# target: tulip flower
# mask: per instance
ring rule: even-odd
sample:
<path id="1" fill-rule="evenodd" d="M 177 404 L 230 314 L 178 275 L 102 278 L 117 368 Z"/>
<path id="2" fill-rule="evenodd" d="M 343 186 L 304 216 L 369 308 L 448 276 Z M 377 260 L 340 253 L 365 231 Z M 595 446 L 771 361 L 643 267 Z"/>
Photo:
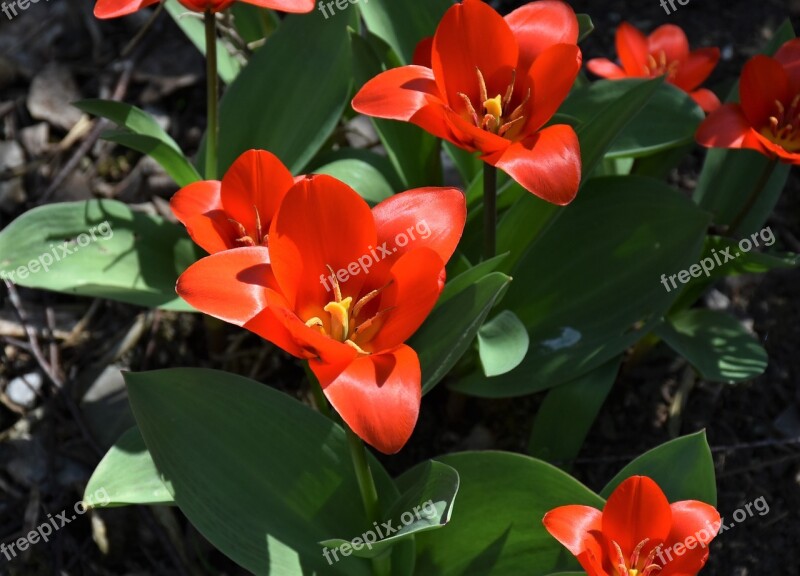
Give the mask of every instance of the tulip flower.
<path id="1" fill-rule="evenodd" d="M 95 6 L 94 14 L 97 18 L 104 19 L 114 18 L 128 15 L 154 4 L 160 0 L 98 0 Z M 265 8 L 273 9 L 285 12 L 306 13 L 311 11 L 315 4 L 315 0 L 240 0 L 246 3 Z M 179 0 L 181 4 L 189 10 L 202 13 L 208 11 L 215 13 L 224 10 L 233 4 L 234 0 Z"/>
<path id="2" fill-rule="evenodd" d="M 251 330 L 295 356 L 308 361 L 330 403 L 349 427 L 363 440 L 386 454 L 398 452 L 410 437 L 417 419 L 421 397 L 421 372 L 417 353 L 404 343 L 418 328 L 432 309 L 443 287 L 444 268 L 460 239 L 466 219 L 465 195 L 456 189 L 428 188 L 400 193 L 370 209 L 365 201 L 344 183 L 325 175 L 303 177 L 287 192 L 269 227 L 269 249 L 259 245 L 218 252 L 193 264 L 179 279 L 176 291 L 198 310 Z"/>
<path id="3" fill-rule="evenodd" d="M 688 40 L 681 27 L 669 24 L 662 25 L 647 37 L 629 23 L 621 23 L 616 32 L 616 47 L 621 66 L 603 58 L 588 60 L 587 67 L 593 74 L 609 79 L 634 78 L 652 78 L 666 75 L 668 83 L 672 84 L 689 94 L 704 111 L 710 112 L 720 107 L 720 101 L 712 91 L 698 87 L 706 80 L 718 63 L 720 56 L 719 48 L 702 48 L 690 52 Z"/>
<path id="4" fill-rule="evenodd" d="M 294 183 L 294 179 L 289 171 L 276 156 L 264 150 L 251 150 L 240 156 L 231 166 L 221 181 L 211 180 L 195 182 L 179 190 L 173 197 L 170 203 L 174 215 L 186 227 L 193 241 L 210 253 L 246 246 L 267 246 L 269 228 L 275 213 L 283 198 Z"/>
<path id="5" fill-rule="evenodd" d="M 791 164 L 800 164 L 800 39 L 793 39 L 784 44 L 773 57 L 759 55 L 749 60 L 743 68 L 739 86 L 740 103 L 726 104 L 706 118 L 699 128 L 696 137 L 698 143 L 706 147 L 723 148 L 742 148 L 753 149 L 772 159 Z"/>
<path id="6" fill-rule="evenodd" d="M 521 7 L 504 18 L 481 0 L 465 0 L 447 10 L 431 42 L 420 45 L 414 60 L 417 64 L 388 70 L 367 82 L 355 96 L 352 105 L 357 112 L 370 116 L 411 122 L 469 152 L 480 152 L 483 161 L 504 171 L 529 191 L 550 202 L 561 205 L 569 203 L 576 196 L 581 176 L 581 163 L 578 139 L 571 126 L 557 124 L 545 127 L 567 95 L 580 69 L 582 57 L 577 45 L 578 25 L 576 16 L 568 4 L 554 0 L 540 0 Z"/>
<path id="7" fill-rule="evenodd" d="M 694 576 L 705 564 L 709 554 L 707 546 L 717 533 L 721 524 L 720 516 L 714 507 L 698 501 L 691 500 L 669 503 L 663 492 L 651 478 L 635 476 L 624 480 L 609 497 L 603 510 L 581 505 L 562 506 L 546 514 L 543 521 L 546 529 L 574 555 L 589 576 Z"/>

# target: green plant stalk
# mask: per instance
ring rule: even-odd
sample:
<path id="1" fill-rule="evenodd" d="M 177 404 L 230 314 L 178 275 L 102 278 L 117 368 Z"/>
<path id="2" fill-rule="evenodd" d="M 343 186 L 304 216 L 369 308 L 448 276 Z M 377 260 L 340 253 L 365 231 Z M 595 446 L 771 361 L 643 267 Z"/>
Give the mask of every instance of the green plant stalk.
<path id="1" fill-rule="evenodd" d="M 483 200 L 484 222 L 484 259 L 488 260 L 496 255 L 497 204 L 497 168 L 484 162 L 483 179 L 483 188 L 484 196 Z"/>
<path id="2" fill-rule="evenodd" d="M 765 165 L 765 166 L 756 185 L 747 200 L 731 223 L 728 228 L 728 236 L 735 238 L 744 220 L 750 212 L 760 196 L 761 196 L 774 171 L 778 163 L 778 159 L 773 159 Z"/>
<path id="3" fill-rule="evenodd" d="M 205 24 L 206 55 L 207 73 L 207 124 L 206 141 L 205 174 L 207 180 L 217 180 L 218 152 L 219 115 L 218 104 L 218 71 L 216 43 L 217 38 L 216 21 L 214 13 L 210 10 L 206 10 L 204 18 Z"/>
<path id="4" fill-rule="evenodd" d="M 321 387 L 316 377 L 310 367 L 307 361 L 303 363 L 303 364 L 313 398 L 318 411 L 323 415 L 329 419 L 334 420 L 334 418 L 327 400 Z"/>

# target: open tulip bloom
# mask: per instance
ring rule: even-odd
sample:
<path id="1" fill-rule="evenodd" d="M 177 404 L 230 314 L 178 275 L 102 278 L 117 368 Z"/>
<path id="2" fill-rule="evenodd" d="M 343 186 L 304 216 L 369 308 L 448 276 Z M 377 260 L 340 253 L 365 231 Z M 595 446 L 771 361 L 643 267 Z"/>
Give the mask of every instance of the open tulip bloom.
<path id="1" fill-rule="evenodd" d="M 447 10 L 431 42 L 430 66 L 412 65 L 386 71 L 366 83 L 353 100 L 353 108 L 360 113 L 371 116 L 411 122 L 469 152 L 480 152 L 483 161 L 504 171 L 529 191 L 550 202 L 561 205 L 569 203 L 576 195 L 581 179 L 581 160 L 578 139 L 571 126 L 557 124 L 545 127 L 568 94 L 581 67 L 582 57 L 577 45 L 578 25 L 576 16 L 568 4 L 553 0 L 531 2 L 503 18 L 482 0 L 465 0 Z"/>
<path id="2" fill-rule="evenodd" d="M 128 15 L 159 2 L 161 0 L 97 0 L 94 11 L 96 17 L 102 19 L 114 18 Z M 299 13 L 308 13 L 314 8 L 315 0 L 240 0 L 243 2 L 257 6 L 286 12 Z M 226 9 L 236 0 L 179 0 L 181 4 L 189 10 L 197 12 L 204 12 L 209 11 L 215 13 Z"/>
<path id="3" fill-rule="evenodd" d="M 761 55 L 754 57 L 745 64 L 741 75 L 739 87 L 740 103 L 726 104 L 708 117 L 699 128 L 696 136 L 698 143 L 706 147 L 725 148 L 744 148 L 756 150 L 768 157 L 790 164 L 800 164 L 800 40 L 793 39 L 782 46 L 773 57 Z"/>
<path id="4" fill-rule="evenodd" d="M 719 530 L 720 516 L 714 507 L 699 501 L 689 500 L 670 504 L 659 486 L 649 477 L 635 476 L 624 480 L 609 497 L 602 511 L 588 506 L 574 505 L 562 506 L 546 514 L 543 521 L 547 530 L 575 556 L 589 576 L 695 576 L 705 564 L 709 554 L 707 546 Z"/>
<path id="5" fill-rule="evenodd" d="M 628 23 L 622 23 L 618 28 L 616 34 L 616 47 L 621 66 L 605 58 L 590 59 L 587 63 L 587 68 L 593 73 L 606 79 L 637 78 L 652 78 L 666 75 L 668 82 L 687 92 L 704 111 L 709 112 L 719 108 L 720 102 L 716 95 L 708 89 L 699 88 L 715 68 L 720 58 L 719 48 L 703 48 L 691 51 L 686 35 L 680 27 L 670 24 L 660 26 L 648 37 Z"/>
<path id="6" fill-rule="evenodd" d="M 331 404 L 357 436 L 384 453 L 397 453 L 410 437 L 416 423 L 421 399 L 420 365 L 416 352 L 403 343 L 417 330 L 432 309 L 443 287 L 445 266 L 460 239 L 466 219 L 465 196 L 457 189 L 427 188 L 399 193 L 370 210 L 366 202 L 345 184 L 329 176 L 316 175 L 303 178 L 286 193 L 269 228 L 269 248 L 259 245 L 222 251 L 196 262 L 178 279 L 177 292 L 198 310 L 251 330 L 295 356 L 307 360 Z"/>

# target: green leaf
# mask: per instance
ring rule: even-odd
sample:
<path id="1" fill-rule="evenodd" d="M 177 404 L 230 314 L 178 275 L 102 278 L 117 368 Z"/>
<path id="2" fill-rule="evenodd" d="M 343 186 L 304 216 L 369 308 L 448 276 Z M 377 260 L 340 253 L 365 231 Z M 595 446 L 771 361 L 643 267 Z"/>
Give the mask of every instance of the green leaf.
<path id="1" fill-rule="evenodd" d="M 170 137 L 150 114 L 134 106 L 111 100 L 89 99 L 76 102 L 72 104 L 85 113 L 105 118 L 112 121 L 121 127 L 127 129 L 136 134 L 150 137 L 163 143 L 182 155 L 179 145 Z"/>
<path id="2" fill-rule="evenodd" d="M 361 533 L 372 525 L 364 516 L 357 482 L 351 465 L 344 431 L 336 424 L 284 394 L 249 379 L 219 371 L 187 368 L 125 374 L 131 404 L 143 437 L 171 495 L 192 523 L 213 545 L 249 571 L 259 575 L 342 574 L 349 576 L 367 576 L 372 573 L 368 562 L 350 556 L 328 564 L 316 543 L 338 533 Z M 394 501 L 399 493 L 376 459 L 369 459 L 382 501 Z"/>
<path id="3" fill-rule="evenodd" d="M 91 200 L 51 204 L 28 211 L 15 220 L 0 233 L 0 271 L 13 282 L 27 287 L 114 300 L 143 306 L 188 311 L 193 309 L 175 295 L 175 283 L 180 274 L 199 258 L 198 250 L 183 228 L 156 216 L 134 211 L 123 203 L 112 200 Z"/>
<path id="4" fill-rule="evenodd" d="M 419 576 L 505 576 L 512 575 L 543 576 L 561 570 L 574 570 L 580 568 L 573 557 L 547 532 L 542 523 L 545 514 L 558 506 L 575 504 L 603 508 L 604 501 L 572 477 L 546 463 L 518 454 L 486 451 L 445 455 L 440 461 L 456 469 L 461 477 L 457 512 L 446 529 L 422 533 L 417 536 L 417 563 L 415 574 Z"/>
<path id="5" fill-rule="evenodd" d="M 722 255 L 718 258 L 723 261 L 721 266 L 715 266 L 709 273 L 710 279 L 743 274 L 760 274 L 775 269 L 788 269 L 797 267 L 800 262 L 800 256 L 793 253 L 768 253 L 751 250 L 747 252 L 741 251 L 737 241 L 725 237 L 715 236 L 707 237 L 703 258 L 711 258 L 714 262 L 714 253 L 728 253 L 732 255 L 738 254 L 735 259 L 728 262 L 724 262 L 726 256 Z M 762 243 L 772 238 L 770 245 L 776 240 L 771 228 L 768 227 L 762 230 L 768 232 L 766 240 L 761 236 L 755 236 Z"/>
<path id="6" fill-rule="evenodd" d="M 390 46 L 402 60 L 403 64 L 410 64 L 417 44 L 423 39 L 433 35 L 442 17 L 448 8 L 452 6 L 452 0 L 429 0 L 415 4 L 413 9 L 400 2 L 386 2 L 361 0 L 359 7 L 369 31 L 381 38 Z"/>
<path id="7" fill-rule="evenodd" d="M 606 486 L 600 494 L 606 499 L 621 482 L 632 476 L 639 475 L 648 476 L 659 484 L 670 502 L 686 500 L 698 500 L 715 506 L 717 498 L 715 472 L 713 459 L 704 431 L 675 439 L 653 449 L 638 457 L 622 469 Z"/>
<path id="8" fill-rule="evenodd" d="M 127 431 L 106 454 L 93 473 L 84 492 L 84 501 L 91 506 L 115 507 L 136 504 L 174 504 L 174 499 L 164 484 L 155 466 L 138 428 L 134 427 Z M 103 498 L 98 497 L 102 492 Z"/>
<path id="9" fill-rule="evenodd" d="M 613 135 L 613 143 L 604 155 L 610 158 L 646 156 L 693 142 L 696 129 L 705 117 L 703 112 L 687 93 L 658 79 L 654 80 L 625 79 L 621 80 L 601 80 L 573 91 L 558 112 L 574 116 L 582 122 L 577 129 L 578 133 L 591 129 L 593 134 L 604 141 Z M 603 138 L 604 124 L 610 133 Z M 581 141 L 583 152 L 586 136 Z M 631 103 L 623 106 L 623 100 Z M 609 114 L 620 114 L 616 118 Z"/>
<path id="10" fill-rule="evenodd" d="M 391 535 L 380 540 L 374 530 L 368 540 L 376 539 L 364 549 L 362 536 L 358 542 L 354 540 L 331 539 L 319 543 L 329 548 L 337 548 L 345 544 L 358 545 L 359 549 L 353 548 L 353 555 L 364 558 L 373 558 L 388 550 L 400 541 L 409 539 L 420 532 L 442 528 L 450 521 L 453 505 L 459 486 L 459 476 L 455 469 L 435 461 L 428 461 L 414 469 L 413 474 L 403 477 L 404 486 L 400 487 L 405 491 L 385 516 L 393 521 L 390 527 L 397 531 Z"/>
<path id="11" fill-rule="evenodd" d="M 569 462 L 577 457 L 588 433 L 592 426 L 616 379 L 621 361 L 621 357 L 617 357 L 575 380 L 552 389 L 547 394 L 535 418 L 528 449 L 532 456 L 554 462 L 562 461 Z M 564 468 L 572 468 L 568 463 Z"/>
<path id="12" fill-rule="evenodd" d="M 677 296 L 677 291 L 667 292 L 660 281 L 661 275 L 672 270 L 683 269 L 696 262 L 702 248 L 709 217 L 684 196 L 659 181 L 640 177 L 627 176 L 592 178 L 583 188 L 573 203 L 560 210 L 558 218 L 544 229 L 509 274 L 515 279 L 503 300 L 503 307 L 515 312 L 528 329 L 531 345 L 524 361 L 511 372 L 489 379 L 476 372 L 452 384 L 457 391 L 487 397 L 512 397 L 546 389 L 575 379 L 614 358 L 649 332 L 651 327 L 659 322 Z"/>
<path id="13" fill-rule="evenodd" d="M 102 135 L 103 139 L 116 143 L 150 156 L 167 172 L 181 188 L 202 179 L 200 175 L 192 164 L 183 155 L 164 143 L 152 137 L 136 134 L 126 131 L 119 130 L 117 131 L 105 131 Z"/>
<path id="14" fill-rule="evenodd" d="M 595 27 L 590 15 L 582 13 L 576 15 L 578 20 L 579 28 L 579 33 L 578 42 L 580 43 L 585 39 L 594 31 Z"/>
<path id="15" fill-rule="evenodd" d="M 738 320 L 723 312 L 699 309 L 694 309 L 680 312 L 668 318 L 666 322 L 658 327 L 654 332 L 660 337 L 674 350 L 686 358 L 697 370 L 704 379 L 719 382 L 739 382 L 753 379 L 763 373 L 767 366 L 768 360 L 767 354 L 755 337 L 748 333 Z"/>
<path id="16" fill-rule="evenodd" d="M 528 350 L 529 340 L 526 328 L 514 313 L 506 309 L 479 328 L 477 338 L 479 355 L 484 372 L 487 377 L 497 376 L 512 370 L 522 362 Z"/>
<path id="17" fill-rule="evenodd" d="M 315 173 L 330 175 L 346 183 L 363 197 L 367 201 L 372 204 L 377 204 L 393 195 L 392 187 L 380 171 L 370 164 L 362 160 L 356 159 L 343 159 L 332 162 L 316 169 Z"/>
<path id="18" fill-rule="evenodd" d="M 280 27 L 254 55 L 226 92 L 220 104 L 220 174 L 224 172 L 236 158 L 249 149 L 264 149 L 276 154 L 294 174 L 299 174 L 325 143 L 339 122 L 351 92 L 352 76 L 348 26 L 355 26 L 357 11 L 351 10 L 327 22 L 320 12 L 316 10 L 311 13 L 286 17 Z"/>
<path id="19" fill-rule="evenodd" d="M 189 11 L 176 0 L 165 0 L 164 4 L 167 11 L 184 33 L 204 56 L 206 52 L 205 31 L 203 20 L 197 13 Z M 218 68 L 219 75 L 223 82 L 230 84 L 238 75 L 242 67 L 240 63 L 233 55 L 229 53 L 224 43 L 218 39 L 216 45 Z"/>
<path id="20" fill-rule="evenodd" d="M 446 302 L 479 281 L 492 272 L 496 272 L 507 256 L 506 254 L 498 254 L 497 256 L 481 262 L 448 280 L 436 304 L 436 308 L 440 307 Z"/>
<path id="21" fill-rule="evenodd" d="M 408 343 L 419 355 L 422 373 L 422 393 L 427 393 L 442 379 L 464 354 L 475 337 L 480 327 L 497 300 L 512 279 L 498 272 L 493 272 L 467 287 L 434 310 L 420 329 L 412 337 Z"/>
<path id="22" fill-rule="evenodd" d="M 503 271 L 513 270 L 520 260 L 530 249 L 536 239 L 548 226 L 552 225 L 565 208 L 548 202 L 536 196 L 525 191 L 507 211 L 501 216 L 497 230 L 497 252 L 508 252 L 510 256 L 503 262 Z M 515 183 L 510 186 L 522 188 Z"/>

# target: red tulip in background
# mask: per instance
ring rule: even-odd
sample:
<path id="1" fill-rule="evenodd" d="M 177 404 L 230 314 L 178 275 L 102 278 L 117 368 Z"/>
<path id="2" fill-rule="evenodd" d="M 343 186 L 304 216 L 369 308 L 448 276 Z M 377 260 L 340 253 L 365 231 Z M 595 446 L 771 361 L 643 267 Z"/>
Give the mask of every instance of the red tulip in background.
<path id="1" fill-rule="evenodd" d="M 702 48 L 690 52 L 688 40 L 682 29 L 675 25 L 667 24 L 659 27 L 647 37 L 629 23 L 622 23 L 618 28 L 616 34 L 616 49 L 622 67 L 604 58 L 593 59 L 587 62 L 587 67 L 592 73 L 605 78 L 612 79 L 667 76 L 667 81 L 688 93 L 704 111 L 711 112 L 720 106 L 719 100 L 713 92 L 698 87 L 706 80 L 718 63 L 720 56 L 719 48 Z"/>
<path id="2" fill-rule="evenodd" d="M 233 163 L 221 181 L 199 181 L 186 186 L 173 196 L 170 205 L 176 217 L 186 228 L 193 240 L 208 252 L 213 253 L 228 249 L 249 246 L 267 246 L 268 231 L 274 215 L 284 196 L 294 183 L 294 179 L 289 171 L 275 155 L 263 150 L 247 151 Z"/>
<path id="3" fill-rule="evenodd" d="M 793 39 L 783 45 L 773 57 L 759 55 L 748 61 L 742 71 L 739 87 L 740 103 L 724 105 L 705 120 L 699 128 L 696 137 L 699 144 L 708 147 L 753 149 L 771 158 L 776 158 L 786 163 L 800 164 L 800 39 Z"/>
<path id="4" fill-rule="evenodd" d="M 648 477 L 634 476 L 621 483 L 608 499 L 602 512 L 592 507 L 577 505 L 562 506 L 544 515 L 544 524 L 548 531 L 576 557 L 589 576 L 693 576 L 704 566 L 709 554 L 707 546 L 719 530 L 720 516 L 712 506 L 698 501 L 689 500 L 670 504 L 657 484 Z"/>
<path id="5" fill-rule="evenodd" d="M 466 201 L 457 189 L 431 188 L 413 190 L 395 195 L 371 209 L 355 191 L 334 178 L 320 175 L 303 178 L 287 192 L 270 225 L 268 249 L 260 245 L 219 252 L 195 263 L 178 279 L 177 292 L 199 310 L 251 330 L 295 356 L 307 360 L 329 401 L 354 432 L 383 453 L 397 453 L 410 437 L 417 419 L 421 398 L 420 364 L 416 352 L 403 343 L 417 330 L 432 309 L 443 287 L 444 268 L 460 238 L 466 221 Z"/>
<path id="6" fill-rule="evenodd" d="M 156 3 L 160 0 L 98 0 L 95 6 L 94 15 L 98 18 L 105 19 L 125 16 Z M 240 1 L 261 7 L 287 12 L 304 13 L 310 12 L 314 8 L 315 0 L 242 0 Z M 204 12 L 208 10 L 215 13 L 227 8 L 236 0 L 179 0 L 181 4 L 190 10 L 197 12 Z"/>
<path id="7" fill-rule="evenodd" d="M 430 45 L 430 66 L 412 65 L 386 71 L 366 83 L 353 100 L 353 109 L 365 115 L 411 122 L 431 133 L 471 152 L 480 151 L 482 160 L 503 170 L 529 191 L 553 203 L 567 205 L 575 196 L 582 176 L 578 138 L 570 126 L 557 124 L 544 128 L 567 95 L 580 69 L 582 58 L 577 44 L 578 26 L 575 14 L 567 4 L 554 0 L 542 0 L 525 5 L 503 18 L 482 0 L 465 0 L 446 11 L 431 43 L 423 43 L 418 52 L 416 62 L 427 62 L 426 54 L 420 54 Z"/>

